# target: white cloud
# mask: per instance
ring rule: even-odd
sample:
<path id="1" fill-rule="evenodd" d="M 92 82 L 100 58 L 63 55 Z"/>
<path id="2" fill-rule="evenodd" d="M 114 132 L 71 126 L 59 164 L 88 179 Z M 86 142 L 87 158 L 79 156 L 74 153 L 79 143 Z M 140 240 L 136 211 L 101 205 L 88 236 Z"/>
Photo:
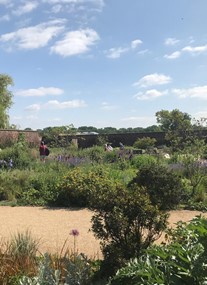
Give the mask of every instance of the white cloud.
<path id="1" fill-rule="evenodd" d="M 38 25 L 20 29 L 14 32 L 9 33 L 1 35 L 0 38 L 0 42 L 9 44 L 14 48 L 15 46 L 21 49 L 34 49 L 46 46 L 50 40 L 58 35 L 64 30 L 64 26 L 65 20 L 63 19 L 58 19 L 56 20 L 51 21 L 44 23 L 42 23 Z"/>
<path id="2" fill-rule="evenodd" d="M 149 54 L 151 52 L 147 49 L 143 49 L 145 50 L 142 50 L 136 53 L 139 55 Z"/>
<path id="3" fill-rule="evenodd" d="M 84 100 L 74 100 L 62 102 L 60 102 L 56 100 L 50 100 L 52 101 L 48 101 L 46 104 L 45 103 L 43 107 L 47 109 L 49 108 L 50 109 L 64 109 L 79 108 L 86 107 L 87 105 Z"/>
<path id="4" fill-rule="evenodd" d="M 117 48 L 112 48 L 107 51 L 106 50 L 106 55 L 108 58 L 117 59 L 115 58 L 120 58 L 121 54 L 128 52 L 129 49 L 128 48 L 124 48 L 121 47 Z"/>
<path id="5" fill-rule="evenodd" d="M 54 5 L 52 8 L 52 12 L 55 13 L 59 13 L 62 9 L 62 5 L 56 4 L 58 5 Z"/>
<path id="6" fill-rule="evenodd" d="M 195 55 L 203 53 L 207 51 L 207 45 L 202 45 L 204 46 L 198 46 L 194 47 L 190 46 L 187 46 L 182 49 L 182 51 L 187 52 L 188 52 L 192 55 Z"/>
<path id="7" fill-rule="evenodd" d="M 135 116 L 129 116 L 131 117 L 122 118 L 121 121 L 125 123 L 125 126 L 127 122 L 129 127 L 130 126 L 134 125 L 134 127 L 140 126 L 144 127 L 148 127 L 148 126 L 156 124 L 156 118 L 154 117 Z"/>
<path id="8" fill-rule="evenodd" d="M 101 109 L 106 111 L 110 111 L 114 110 L 118 108 L 118 106 L 112 105 L 108 104 L 110 103 L 104 102 L 100 105 L 102 105 L 101 108 Z"/>
<path id="9" fill-rule="evenodd" d="M 11 1 L 9 0 L 0 0 L 0 5 L 5 5 L 10 4 Z"/>
<path id="10" fill-rule="evenodd" d="M 30 105 L 26 107 L 25 108 L 26 111 L 39 111 L 41 107 L 40 106 L 39 104 L 33 104 L 31 105 Z"/>
<path id="11" fill-rule="evenodd" d="M 38 119 L 38 116 L 36 115 L 30 115 L 26 116 L 26 119 L 29 120 L 34 120 Z"/>
<path id="12" fill-rule="evenodd" d="M 143 77 L 137 82 L 136 82 L 133 84 L 134 86 L 145 87 L 153 86 L 158 85 L 162 85 L 170 83 L 172 80 L 170 76 L 167 76 L 163 74 L 153 73 L 155 74 L 150 74 Z"/>
<path id="13" fill-rule="evenodd" d="M 20 90 L 16 92 L 15 91 L 15 95 L 19 96 L 28 97 L 34 96 L 35 97 L 39 97 L 51 95 L 55 95 L 55 96 L 63 94 L 65 92 L 62 89 L 53 87 L 40 87 L 36 89 L 32 89 Z"/>
<path id="14" fill-rule="evenodd" d="M 181 98 L 197 98 L 205 100 L 207 100 L 207 85 L 203 85 L 205 86 L 199 86 L 187 89 L 173 89 L 172 91 L 173 93 Z"/>
<path id="15" fill-rule="evenodd" d="M 4 14 L 6 15 L 0 17 L 0 21 L 2 22 L 5 21 L 9 21 L 10 20 L 10 16 L 8 14 Z"/>
<path id="16" fill-rule="evenodd" d="M 177 51 L 173 52 L 173 53 L 169 55 L 165 55 L 164 57 L 168 59 L 176 59 L 180 57 L 181 56 L 181 52 L 180 51 Z"/>
<path id="17" fill-rule="evenodd" d="M 150 100 L 155 99 L 157 98 L 165 95 L 168 94 L 168 91 L 162 91 L 162 92 L 155 89 L 150 89 L 152 90 L 148 90 L 144 92 L 138 92 L 136 95 L 132 96 L 138 100 Z"/>
<path id="18" fill-rule="evenodd" d="M 30 1 L 29 3 L 29 1 L 27 2 L 23 5 L 12 11 L 12 13 L 18 16 L 20 16 L 24 14 L 32 12 L 33 10 L 37 8 L 38 4 L 38 3 L 34 1 Z"/>
<path id="19" fill-rule="evenodd" d="M 180 51 L 175 51 L 177 52 L 174 52 L 168 55 L 167 54 L 163 56 L 165 57 L 163 58 L 172 59 L 176 59 L 180 57 L 181 53 Z"/>
<path id="20" fill-rule="evenodd" d="M 126 47 L 120 47 L 122 46 L 115 48 L 110 48 L 109 50 L 105 51 L 106 57 L 113 59 L 115 59 L 120 58 L 122 54 L 126 53 L 132 50 L 135 50 L 141 43 L 142 45 L 142 41 L 140 39 L 136 39 L 131 42 L 130 46 Z"/>
<path id="21" fill-rule="evenodd" d="M 171 46 L 172 46 L 180 42 L 178 39 L 174 38 L 169 37 L 171 38 L 166 38 L 164 42 L 166 44 L 164 45 Z"/>
<path id="22" fill-rule="evenodd" d="M 135 39 L 137 40 L 133 40 L 131 43 L 131 48 L 134 49 L 138 47 L 138 45 L 139 47 L 141 43 L 142 45 L 142 41 L 139 39 Z"/>
<path id="23" fill-rule="evenodd" d="M 54 53 L 58 54 L 64 57 L 69 56 L 85 53 L 89 51 L 90 47 L 96 43 L 99 38 L 98 34 L 94 30 L 90 29 L 84 29 L 86 30 L 81 30 L 73 31 L 66 33 L 66 34 L 63 40 L 57 41 L 51 48 L 51 52 Z"/>
<path id="24" fill-rule="evenodd" d="M 44 0 L 42 1 L 52 5 L 57 4 L 68 4 L 77 5 L 90 4 L 95 6 L 93 7 L 95 7 L 100 11 L 102 10 L 105 5 L 104 0 Z"/>

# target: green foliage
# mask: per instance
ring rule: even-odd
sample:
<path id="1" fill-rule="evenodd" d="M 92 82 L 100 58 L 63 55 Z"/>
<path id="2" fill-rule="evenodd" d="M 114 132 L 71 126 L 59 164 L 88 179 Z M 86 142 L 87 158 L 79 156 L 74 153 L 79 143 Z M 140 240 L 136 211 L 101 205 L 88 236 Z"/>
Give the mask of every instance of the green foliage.
<path id="1" fill-rule="evenodd" d="M 106 163 L 113 163 L 118 161 L 118 156 L 116 152 L 115 151 L 111 151 L 111 152 L 106 151 L 104 154 L 103 161 Z"/>
<path id="2" fill-rule="evenodd" d="M 158 206 L 162 210 L 172 209 L 180 203 L 181 195 L 183 191 L 183 187 L 181 179 L 177 174 L 171 171 L 166 167 L 162 165 L 157 163 L 157 164 L 153 163 L 139 168 L 137 175 L 129 184 L 129 186 L 139 190 L 140 186 L 145 188 L 148 194 L 153 205 Z"/>
<path id="3" fill-rule="evenodd" d="M 11 238 L 8 253 L 15 259 L 28 259 L 26 258 L 34 259 L 36 258 L 36 254 L 38 250 L 39 241 L 38 241 L 32 237 L 31 233 L 27 230 L 26 232 L 22 233 L 19 232 L 16 234 Z"/>
<path id="4" fill-rule="evenodd" d="M 182 112 L 177 109 L 175 109 L 171 111 L 166 110 L 162 110 L 158 112 L 156 112 L 157 122 L 160 126 L 162 130 L 166 132 L 166 136 L 165 137 L 169 144 L 175 149 L 183 148 L 182 147 L 183 143 L 185 143 L 192 136 L 192 132 L 193 128 L 191 122 L 191 117 L 189 114 Z"/>
<path id="5" fill-rule="evenodd" d="M 109 173 L 102 167 L 93 167 L 87 171 L 79 167 L 80 168 L 75 168 L 71 170 L 65 175 L 60 183 L 55 190 L 59 193 L 57 200 L 58 205 L 65 206 L 88 206 L 89 202 L 91 198 L 91 193 L 94 192 L 98 194 L 100 189 L 106 189 L 113 188 L 113 181 L 109 179 Z"/>
<path id="6" fill-rule="evenodd" d="M 133 145 L 134 148 L 143 149 L 147 149 L 154 146 L 156 142 L 156 139 L 154 138 L 146 137 L 142 137 L 144 138 L 137 139 Z"/>
<path id="7" fill-rule="evenodd" d="M 22 285 L 56 285 L 60 284 L 59 281 L 60 276 L 60 272 L 58 270 L 54 270 L 51 265 L 51 261 L 49 255 L 47 254 L 45 254 L 43 259 L 39 267 L 38 274 L 37 276 L 33 277 L 23 276 L 20 281 L 19 284 Z"/>
<path id="8" fill-rule="evenodd" d="M 0 254 L 0 284 L 18 285 L 20 278 L 24 275 L 30 275 L 35 274 L 38 260 L 37 255 L 39 241 L 33 238 L 30 233 L 31 232 L 27 231 L 23 233 L 19 232 L 11 237 L 11 239 L 3 245 L 1 243 Z"/>
<path id="9" fill-rule="evenodd" d="M 4 74 L 0 74 L 0 128 L 8 128 L 9 126 L 9 117 L 7 113 L 8 109 L 11 107 L 12 103 L 12 99 L 13 95 L 11 91 L 8 90 L 8 86 L 12 86 L 13 85 L 13 81 L 11 77 L 8 75 Z"/>
<path id="10" fill-rule="evenodd" d="M 103 160 L 104 155 L 104 151 L 103 147 L 98 146 L 94 146 L 94 147 L 87 149 L 86 154 L 88 158 L 89 156 L 89 160 L 90 159 L 92 163 L 101 163 Z"/>
<path id="11" fill-rule="evenodd" d="M 68 170 L 63 163 L 60 165 L 55 163 L 53 164 L 42 164 L 42 162 L 39 166 L 38 171 L 34 170 L 35 171 L 30 171 L 29 175 L 27 179 L 27 182 L 18 197 L 18 204 L 23 205 L 28 205 L 41 206 L 46 205 L 57 206 L 57 199 L 59 194 L 57 190 L 65 174 Z"/>
<path id="12" fill-rule="evenodd" d="M 55 269 L 52 264 L 52 260 L 48 254 L 45 254 L 43 259 L 39 267 L 38 275 L 34 277 L 30 277 L 24 276 L 20 281 L 21 285 L 91 285 L 91 279 L 93 271 L 92 268 L 92 264 L 90 260 L 83 254 L 76 255 L 74 260 L 64 258 L 63 262 L 63 267 L 62 273 L 60 268 Z"/>
<path id="13" fill-rule="evenodd" d="M 5 171 L 5 170 L 0 172 L 0 201 L 5 200 L 12 201 L 16 201 L 20 196 L 22 192 L 22 189 L 26 188 L 28 185 L 28 178 L 30 174 L 31 173 L 27 170 L 16 170 L 18 169 L 11 171 Z"/>
<path id="14" fill-rule="evenodd" d="M 127 284 L 132 285 L 140 284 L 149 285 L 155 284 L 166 285 L 202 285 L 206 284 L 207 278 L 206 272 L 207 258 L 207 220 L 201 217 L 197 217 L 188 224 L 180 222 L 177 224 L 177 228 L 168 232 L 168 236 L 170 243 L 163 245 L 150 247 L 141 258 L 131 260 L 126 267 L 124 267 L 117 271 L 116 275 L 111 279 L 108 285 L 123 285 Z"/>
<path id="15" fill-rule="evenodd" d="M 4 149 L 0 152 L 0 160 L 4 160 L 8 163 L 10 159 L 12 159 L 14 168 L 22 169 L 29 168 L 32 164 L 34 162 L 34 158 L 31 151 L 23 142 L 19 141 L 11 147 L 8 147 Z"/>
<path id="16" fill-rule="evenodd" d="M 144 154 L 140 155 L 136 155 L 132 158 L 131 163 L 132 166 L 138 169 L 141 167 L 142 167 L 153 164 L 154 162 L 155 164 L 157 160 L 154 156 L 147 154 Z"/>
<path id="17" fill-rule="evenodd" d="M 94 212 L 92 219 L 92 229 L 96 237 L 101 240 L 101 246 L 104 259 L 102 266 L 102 271 L 107 275 L 111 275 L 121 266 L 132 257 L 139 256 L 144 248 L 145 249 L 155 240 L 159 237 L 163 229 L 165 229 L 167 216 L 159 211 L 157 207 L 152 205 L 146 191 L 142 188 L 138 190 L 124 188 L 118 184 L 112 188 L 106 189 L 101 187 L 98 193 L 91 194 L 90 207 Z"/>

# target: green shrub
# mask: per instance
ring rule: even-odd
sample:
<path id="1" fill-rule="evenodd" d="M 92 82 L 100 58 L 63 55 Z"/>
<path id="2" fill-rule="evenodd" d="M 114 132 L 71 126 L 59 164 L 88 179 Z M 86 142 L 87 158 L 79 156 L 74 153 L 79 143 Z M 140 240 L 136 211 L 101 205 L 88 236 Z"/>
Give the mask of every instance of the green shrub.
<path id="1" fill-rule="evenodd" d="M 162 210 L 173 209 L 179 204 L 181 199 L 181 195 L 183 191 L 183 187 L 181 179 L 177 174 L 171 171 L 166 167 L 162 165 L 153 163 L 142 167 L 141 166 L 139 170 L 136 177 L 132 179 L 128 186 L 138 190 L 139 192 L 139 187 L 145 187 L 146 191 L 148 194 L 153 205 L 158 206 Z"/>
<path id="2" fill-rule="evenodd" d="M 30 174 L 30 170 L 22 170 L 14 169 L 16 170 L 8 171 L 4 171 L 0 172 L 0 201 L 6 200 L 11 201 L 17 200 L 21 196 L 22 190 L 23 189 L 27 187 L 28 187 L 28 178 Z"/>
<path id="3" fill-rule="evenodd" d="M 118 158 L 118 156 L 116 152 L 115 151 L 111 151 L 111 152 L 106 151 L 104 154 L 103 158 L 103 162 L 108 163 L 112 163 L 117 162 Z"/>
<path id="4" fill-rule="evenodd" d="M 141 188 L 137 191 L 130 189 L 123 188 L 123 186 L 117 184 L 112 188 L 106 189 L 100 188 L 99 193 L 95 192 L 91 194 L 90 208 L 93 210 L 94 214 L 92 218 L 92 229 L 96 237 L 101 240 L 101 247 L 104 258 L 101 269 L 104 275 L 112 275 L 119 267 L 124 265 L 130 258 L 140 255 L 143 249 L 145 249 L 155 240 L 159 237 L 163 229 L 165 229 L 167 216 L 159 211 L 157 207 L 152 205 L 145 189 Z"/>
<path id="5" fill-rule="evenodd" d="M 111 279 L 108 285 L 123 285 L 127 284 L 132 285 L 142 284 L 147 285 L 157 284 L 164 285 L 162 284 L 183 285 L 204 285 L 207 281 L 206 269 L 207 259 L 207 220 L 198 216 L 188 224 L 181 222 L 177 223 L 177 229 L 168 231 L 168 236 L 170 243 L 163 245 L 150 247 L 141 258 L 131 260 L 126 267 L 124 267 L 117 271 L 116 275 Z"/>
<path id="6" fill-rule="evenodd" d="M 27 185 L 23 188 L 22 189 L 21 193 L 18 198 L 18 204 L 25 205 L 30 205 L 41 206 L 45 205 L 58 206 L 56 203 L 57 197 L 58 197 L 58 193 L 57 188 L 58 188 L 64 174 L 64 169 L 63 172 L 58 172 L 54 169 L 50 169 L 45 167 L 44 171 L 38 172 L 34 171 L 30 172 L 30 176 L 28 176 L 28 178 Z"/>
<path id="7" fill-rule="evenodd" d="M 4 160 L 8 163 L 11 158 L 13 162 L 13 168 L 23 169 L 27 169 L 30 168 L 30 167 L 34 161 L 34 158 L 30 149 L 26 147 L 24 147 L 20 144 L 17 144 L 12 147 L 7 148 L 3 149 L 0 153 L 0 160 Z"/>
<path id="8" fill-rule="evenodd" d="M 89 205 L 90 197 L 92 192 L 99 193 L 99 190 L 104 189 L 108 189 L 113 187 L 113 181 L 109 179 L 109 173 L 102 167 L 93 167 L 87 170 L 83 168 L 78 167 L 71 170 L 65 175 L 60 183 L 57 187 L 56 191 L 59 193 L 57 200 L 58 205 L 69 207 L 67 206 L 78 206 L 85 207 Z"/>
<path id="9" fill-rule="evenodd" d="M 134 148 L 143 149 L 147 149 L 154 146 L 156 142 L 156 140 L 157 139 L 148 137 L 145 137 L 137 139 L 133 145 Z"/>
<path id="10" fill-rule="evenodd" d="M 85 153 L 89 159 L 90 159 L 92 163 L 101 163 L 103 160 L 105 153 L 103 147 L 97 146 L 96 146 L 86 149 Z"/>
<path id="11" fill-rule="evenodd" d="M 157 160 L 158 159 L 153 156 L 148 154 L 144 154 L 140 155 L 137 155 L 133 156 L 132 160 L 131 161 L 131 165 L 136 168 L 139 169 L 141 167 L 148 166 L 146 165 L 151 165 L 152 163 L 156 163 Z"/>

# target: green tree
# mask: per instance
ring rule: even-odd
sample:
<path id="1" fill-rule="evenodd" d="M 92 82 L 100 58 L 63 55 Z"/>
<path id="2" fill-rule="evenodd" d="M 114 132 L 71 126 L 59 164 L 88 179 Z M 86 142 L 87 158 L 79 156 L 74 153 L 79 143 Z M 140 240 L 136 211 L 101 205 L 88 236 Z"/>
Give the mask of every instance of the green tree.
<path id="1" fill-rule="evenodd" d="M 159 209 L 151 203 L 150 199 L 144 188 L 135 189 L 131 188 L 127 189 L 120 185 L 117 185 L 110 189 L 100 188 L 98 192 L 95 191 L 90 197 L 90 206 L 94 213 L 92 220 L 92 229 L 96 237 L 101 240 L 101 246 L 104 259 L 101 267 L 103 274 L 112 275 L 115 271 L 126 263 L 131 258 L 140 256 L 143 250 L 147 248 L 151 244 L 158 238 L 159 238 L 161 233 L 166 227 L 167 215 L 159 211 Z"/>
<path id="2" fill-rule="evenodd" d="M 158 206 L 162 210 L 167 210 L 172 209 L 180 203 L 183 188 L 181 178 L 175 173 L 171 171 L 166 167 L 160 164 L 155 163 L 151 163 L 143 166 L 139 170 L 136 177 L 133 178 L 129 185 L 138 191 L 140 187 L 144 187 L 149 196 L 151 201 L 153 205 Z"/>
<path id="3" fill-rule="evenodd" d="M 188 113 L 182 112 L 177 109 L 175 109 L 171 111 L 166 110 L 162 110 L 158 112 L 156 112 L 157 122 L 159 125 L 160 123 L 161 130 L 166 132 L 166 139 L 174 148 L 178 148 L 181 147 L 182 142 L 184 142 L 189 139 L 192 135 L 192 129 L 191 117 Z"/>
<path id="4" fill-rule="evenodd" d="M 12 99 L 13 95 L 11 91 L 8 90 L 8 86 L 9 86 L 13 85 L 13 81 L 11 77 L 8 75 L 4 74 L 0 74 L 0 128 L 8 128 L 9 126 L 9 117 L 7 113 L 8 109 L 11 107 L 12 103 Z"/>

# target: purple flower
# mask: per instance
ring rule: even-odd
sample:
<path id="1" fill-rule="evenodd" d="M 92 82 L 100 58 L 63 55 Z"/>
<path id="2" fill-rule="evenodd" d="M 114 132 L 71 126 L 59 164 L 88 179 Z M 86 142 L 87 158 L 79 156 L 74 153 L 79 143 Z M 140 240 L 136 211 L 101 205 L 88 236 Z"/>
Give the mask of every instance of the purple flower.
<path id="1" fill-rule="evenodd" d="M 70 235 L 73 235 L 75 237 L 79 235 L 79 231 L 77 229 L 73 229 L 72 231 L 71 229 Z"/>

